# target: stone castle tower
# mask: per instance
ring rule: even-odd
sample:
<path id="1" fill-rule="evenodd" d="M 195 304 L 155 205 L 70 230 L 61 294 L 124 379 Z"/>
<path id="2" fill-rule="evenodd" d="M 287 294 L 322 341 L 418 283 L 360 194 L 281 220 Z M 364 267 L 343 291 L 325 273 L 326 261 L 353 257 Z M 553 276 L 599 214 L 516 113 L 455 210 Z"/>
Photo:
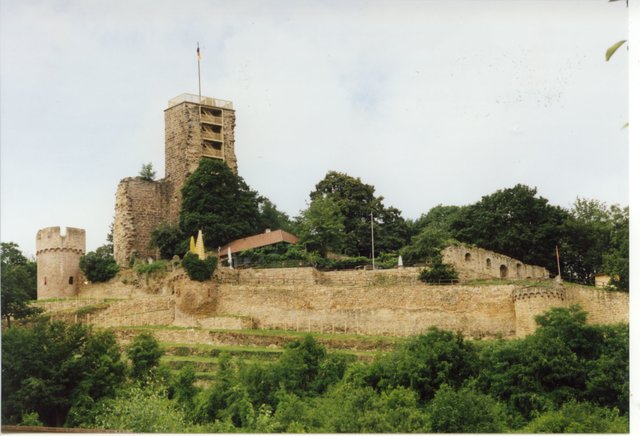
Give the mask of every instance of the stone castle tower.
<path id="1" fill-rule="evenodd" d="M 61 227 L 48 227 L 38 231 L 36 238 L 37 284 L 37 299 L 65 297 L 72 297 L 78 294 L 80 274 L 79 260 L 81 256 L 85 254 L 86 240 L 85 230 L 67 227 L 65 234 L 61 234 Z"/>
<path id="2" fill-rule="evenodd" d="M 194 172 L 202 158 L 220 159 L 226 162 L 232 170 L 237 173 L 237 161 L 235 153 L 235 112 L 230 101 L 188 94 L 183 94 L 169 101 L 168 107 L 165 111 L 165 178 L 158 181 L 147 181 L 134 177 L 122 179 L 116 193 L 115 217 L 113 233 L 114 238 L 114 256 L 119 265 L 127 266 L 132 257 L 144 258 L 156 256 L 155 250 L 149 247 L 151 232 L 161 224 L 177 224 L 182 201 L 181 188 L 188 177 Z"/>

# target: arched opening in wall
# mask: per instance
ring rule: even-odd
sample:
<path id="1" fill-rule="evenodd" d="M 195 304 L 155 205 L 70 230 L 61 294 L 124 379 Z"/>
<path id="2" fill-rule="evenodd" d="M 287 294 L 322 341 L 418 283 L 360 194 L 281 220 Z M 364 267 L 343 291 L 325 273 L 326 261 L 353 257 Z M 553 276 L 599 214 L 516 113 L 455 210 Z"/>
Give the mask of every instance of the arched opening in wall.
<path id="1" fill-rule="evenodd" d="M 46 287 L 47 283 L 47 277 L 44 277 L 44 284 Z"/>
<path id="2" fill-rule="evenodd" d="M 471 255 L 470 253 L 466 253 L 465 256 L 465 261 L 467 262 L 471 261 Z"/>
<path id="3" fill-rule="evenodd" d="M 70 276 L 68 280 L 68 284 L 71 285 L 73 285 L 74 281 L 74 280 L 73 276 Z"/>
<path id="4" fill-rule="evenodd" d="M 522 269 L 522 264 L 518 263 L 516 265 L 516 274 L 519 279 L 521 277 Z"/>
<path id="5" fill-rule="evenodd" d="M 492 259 L 488 258 L 486 260 L 486 268 L 489 269 L 491 268 L 491 260 Z"/>
<path id="6" fill-rule="evenodd" d="M 506 265 L 500 265 L 500 278 L 506 278 L 508 275 L 508 269 Z"/>

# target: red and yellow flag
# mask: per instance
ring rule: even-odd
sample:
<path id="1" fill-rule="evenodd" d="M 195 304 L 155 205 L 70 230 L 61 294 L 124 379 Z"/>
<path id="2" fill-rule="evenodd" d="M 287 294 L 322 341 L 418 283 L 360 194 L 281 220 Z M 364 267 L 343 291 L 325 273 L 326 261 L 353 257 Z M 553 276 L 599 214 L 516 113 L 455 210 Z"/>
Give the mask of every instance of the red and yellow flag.
<path id="1" fill-rule="evenodd" d="M 199 45 L 197 48 L 197 57 L 199 61 L 201 59 L 201 55 Z"/>

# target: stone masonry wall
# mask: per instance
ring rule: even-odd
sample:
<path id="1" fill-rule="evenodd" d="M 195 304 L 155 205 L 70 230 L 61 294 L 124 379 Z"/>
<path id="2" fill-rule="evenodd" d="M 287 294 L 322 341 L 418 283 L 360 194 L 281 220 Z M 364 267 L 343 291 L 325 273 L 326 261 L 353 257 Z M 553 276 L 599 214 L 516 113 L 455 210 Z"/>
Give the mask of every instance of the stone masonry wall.
<path id="1" fill-rule="evenodd" d="M 459 274 L 461 279 L 488 278 L 522 279 L 529 278 L 549 278 L 549 272 L 545 268 L 538 266 L 525 264 L 520 261 L 501 254 L 475 247 L 471 247 L 462 245 L 451 245 L 442 250 L 443 262 L 451 264 L 455 267 Z"/>
<path id="2" fill-rule="evenodd" d="M 185 102 L 165 110 L 165 169 L 166 179 L 169 186 L 170 194 L 167 213 L 168 223 L 178 223 L 180 208 L 182 202 L 181 189 L 188 177 L 196 170 L 203 155 L 203 145 L 200 120 L 200 107 L 193 103 Z M 234 130 L 235 126 L 235 111 L 227 109 L 222 109 L 223 154 L 227 163 L 232 170 L 237 173 L 237 161 L 234 148 L 235 144 Z"/>
<path id="3" fill-rule="evenodd" d="M 130 256 L 134 253 L 140 258 L 152 257 L 156 256 L 156 250 L 149 247 L 152 230 L 166 221 L 166 208 L 168 193 L 168 185 L 163 181 L 147 181 L 137 178 L 125 178 L 120 182 L 116 194 L 115 216 L 113 233 L 114 239 L 114 256 L 119 265 L 128 265 Z"/>
<path id="4" fill-rule="evenodd" d="M 86 237 L 84 229 L 71 228 L 67 227 L 65 235 L 62 235 L 60 227 L 49 227 L 38 231 L 36 238 L 37 284 L 37 298 L 42 299 L 62 297 L 72 297 L 77 295 L 81 276 L 79 264 L 80 258 L 85 252 L 85 241 Z"/>
<path id="5" fill-rule="evenodd" d="M 251 318 L 256 327 L 322 332 L 343 332 L 369 334 L 406 335 L 424 332 L 431 326 L 462 332 L 466 337 L 477 337 L 514 336 L 515 316 L 510 297 L 512 288 L 508 286 L 482 287 L 411 285 L 403 286 L 352 286 L 348 287 L 327 285 L 305 286 L 288 285 L 258 286 L 225 284 L 219 286 L 216 292 L 218 314 L 232 314 Z"/>
<path id="6" fill-rule="evenodd" d="M 567 298 L 566 291 L 563 286 L 549 287 L 544 287 L 530 286 L 525 288 L 515 289 L 512 293 L 512 297 L 516 318 L 515 332 L 517 337 L 523 337 L 534 332 L 537 326 L 535 320 L 535 316 L 542 314 L 552 308 L 557 307 L 565 307 Z"/>
<path id="7" fill-rule="evenodd" d="M 156 325 L 169 325 L 173 324 L 175 315 L 175 304 L 173 298 L 169 297 L 149 297 L 113 302 L 104 310 L 88 316 L 87 321 L 95 325 L 102 327 Z"/>
<path id="8" fill-rule="evenodd" d="M 579 304 L 584 310 L 588 312 L 588 322 L 596 324 L 607 324 L 616 322 L 629 323 L 629 294 L 624 292 L 615 292 L 577 286 L 567 286 L 566 291 L 567 297 L 566 304 L 569 305 Z"/>

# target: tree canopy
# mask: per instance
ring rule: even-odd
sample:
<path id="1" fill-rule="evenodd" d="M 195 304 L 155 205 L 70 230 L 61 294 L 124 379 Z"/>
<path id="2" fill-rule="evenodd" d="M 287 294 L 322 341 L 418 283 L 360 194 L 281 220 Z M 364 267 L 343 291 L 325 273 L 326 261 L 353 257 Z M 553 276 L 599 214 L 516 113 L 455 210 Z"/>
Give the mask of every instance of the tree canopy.
<path id="1" fill-rule="evenodd" d="M 30 306 L 28 302 L 37 298 L 37 290 L 36 263 L 26 258 L 19 249 L 18 245 L 14 243 L 1 243 L 0 247 L 1 269 L 1 310 L 2 316 L 7 322 L 7 326 L 11 327 L 11 319 L 19 319 L 28 317 L 42 312 L 40 308 Z"/>
<path id="2" fill-rule="evenodd" d="M 371 220 L 373 219 L 374 235 L 376 251 L 397 251 L 409 241 L 409 229 L 399 210 L 392 207 L 384 207 L 382 196 L 375 196 L 375 188 L 371 185 L 365 184 L 358 178 L 334 171 L 331 171 L 315 186 L 315 190 L 310 193 L 311 202 L 309 208 L 314 207 L 314 202 L 328 199 L 336 205 L 340 213 L 344 230 L 341 253 L 354 256 L 366 256 L 371 257 Z M 304 222 L 305 213 L 303 212 L 302 221 Z"/>
<path id="3" fill-rule="evenodd" d="M 468 243 L 518 259 L 526 263 L 543 266 L 555 273 L 555 248 L 562 236 L 562 226 L 569 213 L 559 207 L 550 205 L 547 199 L 537 196 L 537 189 L 519 184 L 512 188 L 499 190 L 492 194 L 485 196 L 479 201 L 462 209 L 451 223 L 453 236 L 461 242 Z"/>
<path id="4" fill-rule="evenodd" d="M 241 177 L 233 173 L 225 162 L 215 159 L 205 159 L 201 160 L 197 169 L 187 180 L 182 189 L 183 198 L 180 215 L 180 228 L 185 235 L 196 235 L 201 228 L 205 236 L 205 243 L 208 249 L 215 249 L 233 240 L 260 232 L 261 216 L 257 193 L 249 188 Z"/>

